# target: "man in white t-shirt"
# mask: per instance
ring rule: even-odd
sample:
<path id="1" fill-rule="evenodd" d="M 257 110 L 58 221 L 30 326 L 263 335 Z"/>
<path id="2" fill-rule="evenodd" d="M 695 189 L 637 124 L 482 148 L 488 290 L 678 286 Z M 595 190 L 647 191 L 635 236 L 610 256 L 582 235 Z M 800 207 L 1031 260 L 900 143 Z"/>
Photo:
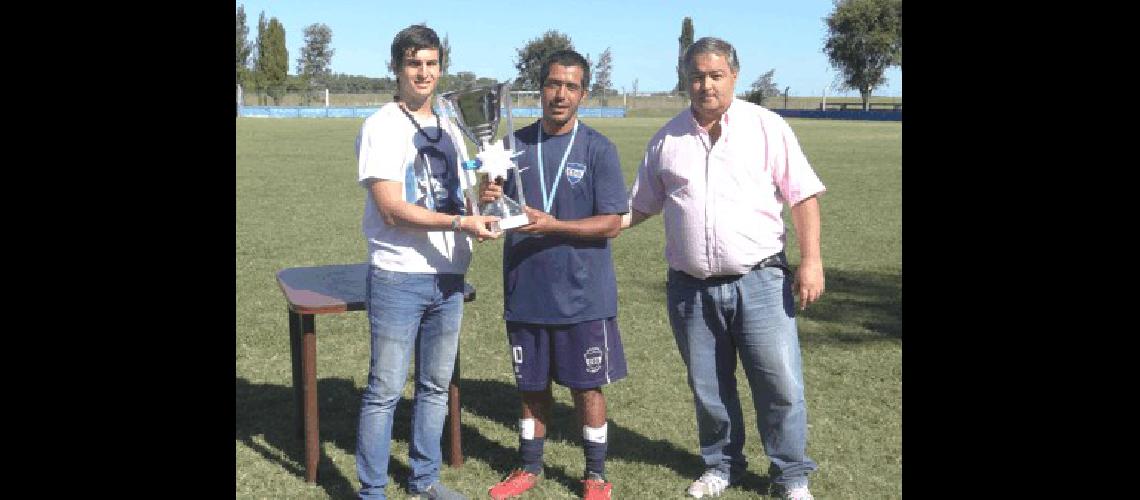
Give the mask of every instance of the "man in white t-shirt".
<path id="1" fill-rule="evenodd" d="M 363 394 L 359 420 L 356 459 L 361 498 L 385 498 L 394 412 L 406 381 L 410 360 L 415 356 L 415 389 L 410 438 L 408 492 L 430 499 L 465 499 L 438 481 L 442 455 L 440 443 L 448 401 L 448 387 L 454 368 L 463 307 L 464 275 L 471 259 L 471 236 L 481 240 L 499 237 L 487 227 L 498 217 L 470 215 L 463 194 L 467 186 L 459 166 L 467 154 L 459 131 L 433 108 L 433 94 L 439 78 L 442 54 L 438 34 L 424 25 L 413 25 L 399 32 L 391 45 L 391 66 L 398 83 L 398 98 L 367 118 L 357 139 L 358 180 L 366 191 L 362 228 L 368 247 L 370 264 L 367 285 L 371 346 L 368 381 Z"/>

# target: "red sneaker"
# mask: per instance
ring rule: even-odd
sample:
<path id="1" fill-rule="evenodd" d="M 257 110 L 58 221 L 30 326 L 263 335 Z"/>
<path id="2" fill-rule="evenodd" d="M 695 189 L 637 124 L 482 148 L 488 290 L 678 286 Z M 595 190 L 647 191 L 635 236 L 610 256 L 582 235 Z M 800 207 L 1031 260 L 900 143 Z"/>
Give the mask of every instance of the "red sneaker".
<path id="1" fill-rule="evenodd" d="M 582 480 L 583 486 L 583 500 L 610 500 L 611 497 L 612 483 L 603 480 L 590 478 Z"/>
<path id="2" fill-rule="evenodd" d="M 488 491 L 493 500 L 504 500 L 512 498 L 516 498 L 526 491 L 535 486 L 540 479 L 538 475 L 529 472 L 522 469 L 514 469 L 506 479 L 492 487 Z"/>

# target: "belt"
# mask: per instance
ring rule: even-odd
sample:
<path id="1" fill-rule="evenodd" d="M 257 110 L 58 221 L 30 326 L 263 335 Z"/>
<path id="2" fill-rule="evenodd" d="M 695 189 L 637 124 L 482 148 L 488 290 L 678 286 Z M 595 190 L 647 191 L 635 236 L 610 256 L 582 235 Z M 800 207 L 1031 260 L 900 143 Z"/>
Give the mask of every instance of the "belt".
<path id="1" fill-rule="evenodd" d="M 763 259 L 751 268 L 751 270 L 758 270 L 767 267 L 778 267 L 785 271 L 786 274 L 791 275 L 784 251 L 781 251 Z M 676 269 L 669 268 L 691 279 L 699 281 L 706 281 L 723 282 L 732 281 L 740 278 L 744 275 L 717 275 L 702 279 L 698 278 Z"/>
<path id="2" fill-rule="evenodd" d="M 781 251 L 762 260 L 754 266 L 753 265 L 752 270 L 757 270 L 766 267 L 778 267 L 787 271 L 788 267 L 785 254 Z"/>

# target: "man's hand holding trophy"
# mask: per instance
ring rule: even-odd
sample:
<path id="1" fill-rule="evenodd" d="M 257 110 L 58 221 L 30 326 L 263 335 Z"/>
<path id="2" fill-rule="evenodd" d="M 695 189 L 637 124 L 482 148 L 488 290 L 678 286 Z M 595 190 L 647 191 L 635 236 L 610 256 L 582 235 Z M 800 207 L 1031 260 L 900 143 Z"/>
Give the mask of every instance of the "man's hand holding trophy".
<path id="1" fill-rule="evenodd" d="M 499 140 L 490 144 L 488 148 L 478 153 L 476 157 L 478 184 L 480 191 L 480 201 L 484 203 L 483 213 L 500 217 L 498 228 L 503 230 L 515 228 L 529 223 L 525 210 L 525 198 L 518 202 L 502 195 L 502 187 L 507 177 L 513 170 L 517 170 L 517 166 L 512 159 L 523 153 L 512 151 L 503 147 Z M 494 193 L 495 197 L 487 197 L 487 193 Z"/>

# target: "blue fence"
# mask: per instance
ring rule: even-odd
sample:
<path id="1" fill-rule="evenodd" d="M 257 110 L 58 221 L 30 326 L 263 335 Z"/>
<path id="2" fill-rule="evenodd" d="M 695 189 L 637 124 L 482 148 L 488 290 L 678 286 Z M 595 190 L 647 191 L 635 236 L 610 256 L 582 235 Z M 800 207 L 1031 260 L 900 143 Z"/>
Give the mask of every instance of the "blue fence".
<path id="1" fill-rule="evenodd" d="M 826 119 L 859 120 L 902 121 L 902 110 L 895 111 L 893 110 L 886 111 L 838 110 L 825 110 L 781 109 L 772 109 L 775 113 L 787 118 L 809 118 Z"/>
<path id="2" fill-rule="evenodd" d="M 288 107 L 266 106 L 244 106 L 239 109 L 240 116 L 249 117 L 294 118 L 365 118 L 377 111 L 380 107 L 331 107 L 327 108 L 321 107 Z"/>
<path id="3" fill-rule="evenodd" d="M 266 106 L 244 106 L 239 109 L 239 115 L 245 117 L 296 118 L 365 118 L 377 111 L 380 107 L 288 107 Z M 625 109 L 618 107 L 583 107 L 578 109 L 578 115 L 585 118 L 621 118 L 625 116 Z M 539 118 L 543 114 L 540 107 L 532 108 L 512 108 L 512 116 L 518 118 Z"/>

